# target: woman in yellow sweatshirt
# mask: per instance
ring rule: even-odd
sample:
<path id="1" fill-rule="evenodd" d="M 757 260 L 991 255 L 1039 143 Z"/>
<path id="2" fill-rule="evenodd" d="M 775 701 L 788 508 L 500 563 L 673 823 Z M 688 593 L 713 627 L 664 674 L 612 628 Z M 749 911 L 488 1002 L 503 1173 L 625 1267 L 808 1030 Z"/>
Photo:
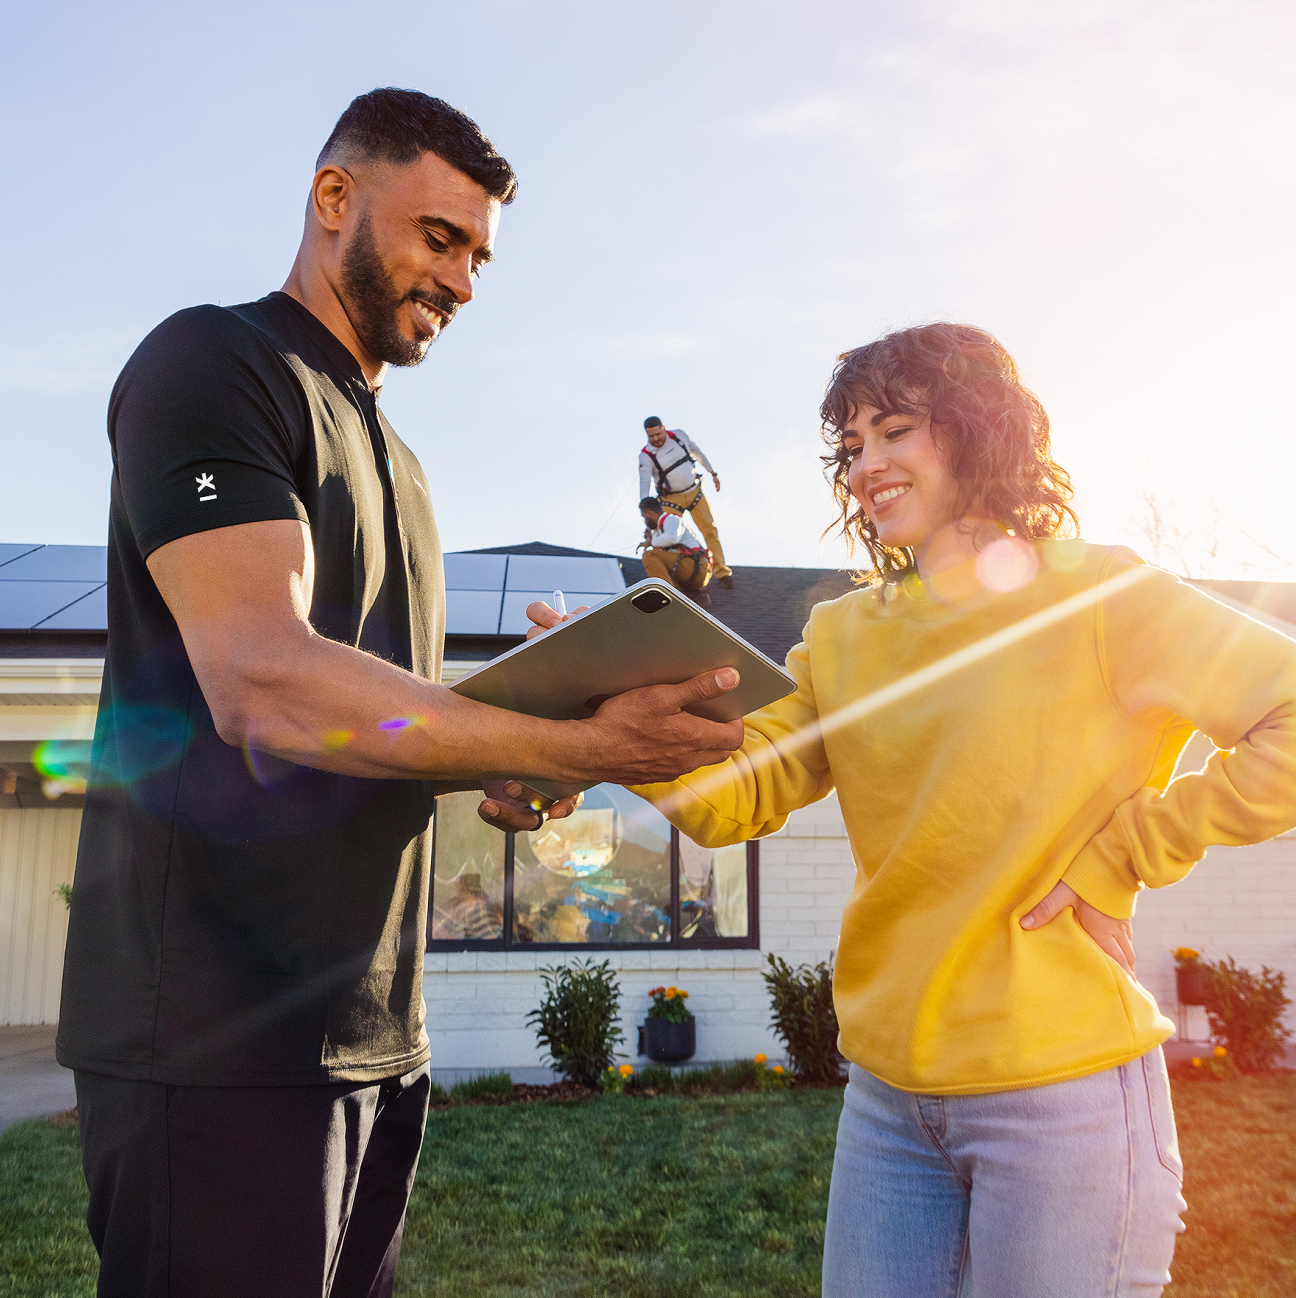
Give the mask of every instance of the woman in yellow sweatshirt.
<path id="1" fill-rule="evenodd" d="M 825 1250 L 824 1294 L 911 1298 L 975 1292 L 979 1298 L 1080 1298 L 1162 1292 L 1179 1223 L 1181 1170 L 1161 1046 L 1173 1028 L 1135 978 L 1129 919 L 1139 890 L 1179 880 L 1212 844 L 1254 843 L 1296 825 L 1296 644 L 1130 554 L 1058 537 L 1073 520 L 1068 477 L 1050 458 L 1048 418 L 1002 347 L 979 329 L 942 324 L 900 332 L 841 356 L 821 408 L 844 528 L 873 559 L 875 583 L 813 609 L 803 641 L 787 657 L 797 692 L 745 720 L 746 742 L 729 760 L 669 784 L 637 788 L 698 844 L 717 847 L 777 831 L 792 812 L 836 789 L 859 871 L 842 919 L 834 989 L 842 1052 L 852 1062 L 835 1158 Z M 1202 771 L 1172 778 L 1179 751 L 1196 728 L 1219 748 Z"/>

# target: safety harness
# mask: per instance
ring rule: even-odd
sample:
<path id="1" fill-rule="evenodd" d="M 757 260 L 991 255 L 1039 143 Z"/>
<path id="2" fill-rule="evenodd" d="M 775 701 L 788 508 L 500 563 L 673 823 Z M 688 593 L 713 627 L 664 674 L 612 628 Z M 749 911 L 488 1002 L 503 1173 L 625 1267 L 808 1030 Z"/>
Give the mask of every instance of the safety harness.
<path id="1" fill-rule="evenodd" d="M 677 543 L 676 545 L 660 547 L 663 551 L 675 551 L 675 558 L 669 569 L 671 578 L 681 586 L 690 585 L 702 577 L 701 585 L 705 585 L 710 573 L 711 563 L 709 549 L 704 546 L 694 546 Z M 678 572 L 681 562 L 684 558 L 692 562 L 692 571 L 687 578 L 681 577 Z M 682 517 L 682 507 L 675 505 L 662 510 L 663 517 L 666 513 L 674 513 Z M 660 526 L 661 520 L 659 515 L 657 530 L 661 530 Z"/>
<path id="2" fill-rule="evenodd" d="M 694 468 L 694 481 L 696 488 L 694 499 L 684 508 L 691 509 L 701 492 L 702 475 L 697 469 L 696 460 L 672 430 L 667 430 L 666 435 L 683 453 L 683 457 L 663 468 L 650 443 L 643 448 L 643 453 L 649 457 L 653 464 L 657 482 L 659 496 L 663 496 L 681 493 L 672 492 L 668 484 L 668 475 L 675 469 L 686 463 Z"/>

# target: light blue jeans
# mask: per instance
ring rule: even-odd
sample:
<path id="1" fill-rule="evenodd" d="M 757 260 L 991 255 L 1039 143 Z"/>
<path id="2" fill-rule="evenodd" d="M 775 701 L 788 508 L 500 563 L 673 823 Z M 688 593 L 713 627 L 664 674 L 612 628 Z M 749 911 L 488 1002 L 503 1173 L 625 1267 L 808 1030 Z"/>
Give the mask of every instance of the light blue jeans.
<path id="1" fill-rule="evenodd" d="M 828 1208 L 823 1276 L 824 1298 L 1077 1298 L 1155 1298 L 1166 1284 L 1180 1222 L 1182 1170 L 1164 1059 L 1160 1047 L 1126 1065 L 1074 1080 L 1036 1088 L 969 1096 L 925 1096 L 897 1090 L 852 1064 L 839 1127 Z"/>

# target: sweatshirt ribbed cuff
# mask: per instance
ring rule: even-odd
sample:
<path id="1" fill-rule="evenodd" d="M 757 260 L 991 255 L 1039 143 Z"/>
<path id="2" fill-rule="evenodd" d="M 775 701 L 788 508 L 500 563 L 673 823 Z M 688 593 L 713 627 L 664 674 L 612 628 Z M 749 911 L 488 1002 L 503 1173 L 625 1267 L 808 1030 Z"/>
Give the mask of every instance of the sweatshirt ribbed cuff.
<path id="1" fill-rule="evenodd" d="M 1090 841 L 1063 874 L 1062 879 L 1085 901 L 1112 918 L 1125 919 L 1132 917 L 1137 894 L 1144 886 L 1135 874 L 1123 852 L 1115 844 L 1105 845 L 1100 837 Z"/>

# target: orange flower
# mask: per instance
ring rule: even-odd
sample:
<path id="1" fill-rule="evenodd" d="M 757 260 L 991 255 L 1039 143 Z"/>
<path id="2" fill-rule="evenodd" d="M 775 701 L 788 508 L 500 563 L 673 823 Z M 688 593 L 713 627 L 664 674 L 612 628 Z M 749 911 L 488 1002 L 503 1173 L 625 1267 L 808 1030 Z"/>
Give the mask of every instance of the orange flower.
<path id="1" fill-rule="evenodd" d="M 757 1053 L 754 1057 L 754 1062 L 759 1065 L 766 1063 L 768 1057 L 763 1053 Z"/>
<path id="2" fill-rule="evenodd" d="M 1226 1057 L 1228 1053 L 1226 1048 L 1222 1046 L 1215 1046 L 1213 1053 L 1216 1058 L 1222 1058 Z"/>
<path id="3" fill-rule="evenodd" d="M 674 999 L 677 993 L 675 988 L 671 987 L 666 989 L 664 993 L 665 999 L 669 1000 Z"/>
<path id="4" fill-rule="evenodd" d="M 1193 1068 L 1202 1068 L 1202 1062 L 1201 1058 L 1195 1057 L 1191 1060 Z"/>
<path id="5" fill-rule="evenodd" d="M 633 1066 L 629 1064 L 622 1064 L 618 1070 L 623 1077 L 629 1077 L 634 1071 Z"/>
<path id="6" fill-rule="evenodd" d="M 780 1065 L 774 1065 L 772 1071 L 777 1074 L 783 1074 L 785 1071 L 784 1067 Z"/>
<path id="7" fill-rule="evenodd" d="M 678 994 L 681 998 L 686 999 L 689 997 L 689 993 L 685 990 L 679 989 Z"/>

